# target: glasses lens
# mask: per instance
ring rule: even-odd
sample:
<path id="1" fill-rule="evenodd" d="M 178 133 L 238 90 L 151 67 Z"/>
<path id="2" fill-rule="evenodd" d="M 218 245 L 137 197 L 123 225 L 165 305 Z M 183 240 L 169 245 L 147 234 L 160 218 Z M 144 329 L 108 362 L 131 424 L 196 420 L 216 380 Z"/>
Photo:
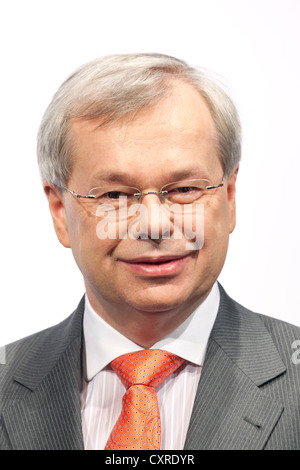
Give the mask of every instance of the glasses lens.
<path id="1" fill-rule="evenodd" d="M 192 204 L 200 200 L 203 195 L 207 193 L 206 188 L 209 184 L 209 180 L 198 179 L 196 180 L 186 180 L 165 185 L 162 189 L 162 191 L 167 191 L 165 198 L 165 202 L 170 205 L 179 205 Z"/>
<path id="2" fill-rule="evenodd" d="M 98 187 L 94 188 L 89 192 L 89 196 L 93 196 L 93 199 L 90 199 L 92 206 L 92 211 L 95 215 L 103 217 L 110 217 L 110 216 L 114 217 L 114 214 L 121 212 L 127 211 L 127 208 L 137 201 L 134 195 L 138 192 L 139 189 L 125 186 L 111 186 L 109 187 Z"/>

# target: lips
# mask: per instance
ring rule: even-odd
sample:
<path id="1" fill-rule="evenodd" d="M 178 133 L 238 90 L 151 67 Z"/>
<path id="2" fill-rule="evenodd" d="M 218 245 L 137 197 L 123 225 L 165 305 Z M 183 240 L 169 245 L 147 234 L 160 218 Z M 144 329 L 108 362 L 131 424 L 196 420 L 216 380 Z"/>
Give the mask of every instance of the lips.
<path id="1" fill-rule="evenodd" d="M 186 263 L 188 259 L 189 255 L 164 255 L 166 256 L 140 257 L 134 259 L 126 260 L 121 261 L 131 270 L 137 273 L 142 274 L 148 276 L 160 276 L 173 275 L 178 273 Z"/>
<path id="2" fill-rule="evenodd" d="M 175 260 L 181 259 L 185 257 L 186 255 L 179 256 L 169 255 L 170 256 L 150 257 L 141 257 L 126 261 L 126 262 L 131 263 L 140 263 L 155 264 L 159 264 L 169 262 Z"/>

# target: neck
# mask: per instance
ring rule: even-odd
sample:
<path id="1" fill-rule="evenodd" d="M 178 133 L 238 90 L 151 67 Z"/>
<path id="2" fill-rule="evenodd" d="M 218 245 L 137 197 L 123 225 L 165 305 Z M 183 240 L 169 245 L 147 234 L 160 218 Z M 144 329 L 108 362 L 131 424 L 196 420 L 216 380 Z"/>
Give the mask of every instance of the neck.
<path id="1" fill-rule="evenodd" d="M 87 293 L 90 304 L 96 313 L 113 328 L 136 344 L 144 348 L 150 348 L 156 343 L 180 326 L 205 299 L 208 295 L 209 291 L 201 297 L 189 302 L 171 309 L 157 310 L 149 310 L 145 311 L 134 308 L 130 306 L 109 304 L 102 298 L 100 299 L 87 287 Z"/>

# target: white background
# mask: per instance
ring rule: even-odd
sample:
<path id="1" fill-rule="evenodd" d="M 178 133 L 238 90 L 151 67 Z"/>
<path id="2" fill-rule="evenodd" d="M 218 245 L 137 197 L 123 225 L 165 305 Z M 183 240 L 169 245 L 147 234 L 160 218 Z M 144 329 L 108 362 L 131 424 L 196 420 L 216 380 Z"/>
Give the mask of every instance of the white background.
<path id="1" fill-rule="evenodd" d="M 1 197 L 1 276 L 0 345 L 59 322 L 73 311 L 84 291 L 82 279 L 69 250 L 62 247 L 56 239 L 41 186 L 36 161 L 36 135 L 42 115 L 53 94 L 61 83 L 76 67 L 96 57 L 113 53 L 142 52 L 160 52 L 176 56 L 192 64 L 212 69 L 225 78 L 240 111 L 243 128 L 243 157 L 237 185 L 238 216 L 236 229 L 231 238 L 229 253 L 220 280 L 229 294 L 248 308 L 300 325 L 299 245 L 300 143 L 299 121 L 300 103 L 299 88 L 300 0 L 125 0 L 10 0 L 0 5 L 1 83 Z"/>

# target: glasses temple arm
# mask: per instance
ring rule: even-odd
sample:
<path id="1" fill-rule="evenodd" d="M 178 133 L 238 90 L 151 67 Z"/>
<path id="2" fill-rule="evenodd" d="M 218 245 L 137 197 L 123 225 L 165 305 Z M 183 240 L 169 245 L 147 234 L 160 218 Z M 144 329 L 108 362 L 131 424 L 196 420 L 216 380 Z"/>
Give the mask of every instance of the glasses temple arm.
<path id="1" fill-rule="evenodd" d="M 76 197 L 79 198 L 91 199 L 95 199 L 97 197 L 93 195 L 81 195 L 66 187 L 62 186 L 61 188 L 66 190 Z"/>
<path id="2" fill-rule="evenodd" d="M 223 180 L 224 182 L 224 178 L 223 176 L 221 183 L 219 185 L 213 186 L 208 186 L 204 189 L 210 190 L 208 189 L 216 189 L 220 187 L 223 187 L 224 185 Z"/>

